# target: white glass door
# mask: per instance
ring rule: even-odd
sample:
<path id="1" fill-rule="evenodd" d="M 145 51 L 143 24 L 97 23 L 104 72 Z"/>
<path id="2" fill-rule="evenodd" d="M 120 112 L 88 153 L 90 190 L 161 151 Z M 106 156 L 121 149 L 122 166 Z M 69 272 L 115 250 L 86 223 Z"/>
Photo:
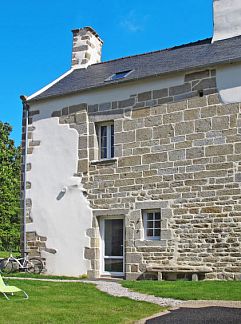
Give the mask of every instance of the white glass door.
<path id="1" fill-rule="evenodd" d="M 123 224 L 124 220 L 115 218 L 104 218 L 101 223 L 102 249 L 102 274 L 117 276 L 123 276 L 124 270 L 124 236 L 123 238 L 124 233 L 123 228 L 124 228 Z"/>

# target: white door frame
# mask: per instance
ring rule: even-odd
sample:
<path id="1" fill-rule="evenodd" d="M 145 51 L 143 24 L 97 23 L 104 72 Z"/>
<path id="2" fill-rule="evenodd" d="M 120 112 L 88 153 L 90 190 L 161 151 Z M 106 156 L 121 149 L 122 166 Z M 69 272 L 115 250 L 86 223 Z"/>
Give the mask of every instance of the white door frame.
<path id="1" fill-rule="evenodd" d="M 100 250 L 100 273 L 101 275 L 116 276 L 120 276 L 120 277 L 124 276 L 125 262 L 125 228 L 124 217 L 122 216 L 105 216 L 100 218 L 100 235 L 101 239 Z M 113 220 L 118 219 L 122 219 L 123 221 L 123 256 L 113 256 L 109 257 L 104 255 L 105 247 L 104 235 L 105 231 L 105 220 Z M 123 272 L 110 272 L 104 271 L 104 258 L 117 259 L 123 259 Z"/>

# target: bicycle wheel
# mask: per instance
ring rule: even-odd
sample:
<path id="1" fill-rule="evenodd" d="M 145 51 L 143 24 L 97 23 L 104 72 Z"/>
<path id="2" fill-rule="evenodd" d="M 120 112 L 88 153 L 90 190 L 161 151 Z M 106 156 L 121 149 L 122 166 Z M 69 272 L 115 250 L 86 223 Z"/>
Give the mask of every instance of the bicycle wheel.
<path id="1" fill-rule="evenodd" d="M 13 272 L 13 270 L 14 266 L 12 261 L 8 261 L 7 259 L 5 260 L 4 260 L 0 263 L 2 263 L 1 268 L 1 272 L 4 274 L 8 274 L 12 272 Z"/>
<path id="2" fill-rule="evenodd" d="M 27 261 L 26 269 L 27 267 L 27 272 L 32 273 L 40 274 L 42 272 L 43 268 L 43 264 L 41 260 L 37 258 L 32 258 Z"/>

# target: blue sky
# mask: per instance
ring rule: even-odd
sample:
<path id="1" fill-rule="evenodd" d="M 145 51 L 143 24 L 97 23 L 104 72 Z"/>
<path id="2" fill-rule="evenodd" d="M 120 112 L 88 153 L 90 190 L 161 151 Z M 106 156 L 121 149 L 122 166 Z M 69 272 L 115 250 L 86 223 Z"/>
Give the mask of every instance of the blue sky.
<path id="1" fill-rule="evenodd" d="M 148 0 L 94 0 L 90 1 L 70 0 L 13 0 L 0 2 L 0 40 L 1 44 L 0 61 L 1 76 L 0 81 L 0 121 L 9 122 L 13 127 L 12 137 L 19 145 L 21 134 L 21 122 L 22 108 L 19 96 L 23 94 L 28 96 L 55 79 L 70 68 L 71 58 L 72 35 L 71 30 L 85 26 L 92 26 L 104 41 L 102 56 L 103 61 L 125 56 L 157 50 L 194 41 L 212 36 L 213 23 L 212 16 L 212 0 Z"/>

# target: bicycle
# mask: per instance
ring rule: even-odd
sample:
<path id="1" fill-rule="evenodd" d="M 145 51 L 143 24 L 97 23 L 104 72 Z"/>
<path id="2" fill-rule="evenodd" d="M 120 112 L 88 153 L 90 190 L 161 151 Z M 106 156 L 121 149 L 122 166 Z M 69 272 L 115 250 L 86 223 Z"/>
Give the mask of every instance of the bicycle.
<path id="1" fill-rule="evenodd" d="M 7 258 L 1 260 L 0 263 L 0 271 L 4 274 L 8 274 L 15 271 L 22 271 L 20 270 L 26 271 L 30 273 L 34 273 L 39 274 L 42 272 L 43 268 L 43 264 L 41 260 L 37 258 L 28 258 L 28 254 L 29 253 L 25 252 L 25 256 L 20 258 L 15 258 L 12 254 Z"/>

